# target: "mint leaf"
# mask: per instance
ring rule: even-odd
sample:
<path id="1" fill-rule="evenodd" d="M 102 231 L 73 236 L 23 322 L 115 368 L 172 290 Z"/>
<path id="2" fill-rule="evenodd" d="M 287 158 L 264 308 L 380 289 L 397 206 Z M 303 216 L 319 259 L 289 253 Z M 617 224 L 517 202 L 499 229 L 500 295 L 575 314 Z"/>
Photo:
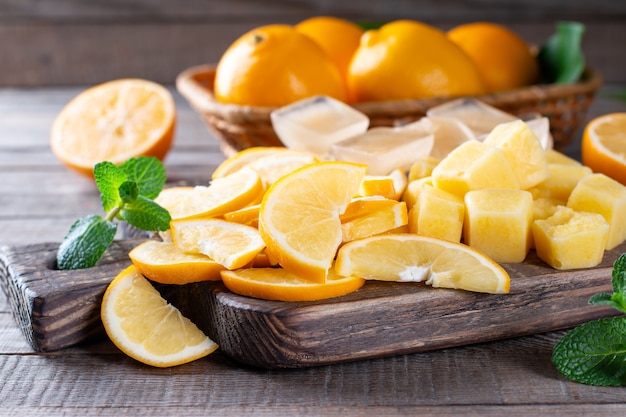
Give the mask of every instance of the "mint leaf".
<path id="1" fill-rule="evenodd" d="M 585 64 L 584 55 L 581 48 L 582 39 L 585 29 L 583 24 L 576 22 L 558 22 L 555 33 L 541 46 L 538 56 L 543 82 L 550 83 L 564 84 L 577 82 L 580 78 L 584 70 Z"/>
<path id="2" fill-rule="evenodd" d="M 164 187 L 166 180 L 166 171 L 162 164 L 157 158 L 142 156 L 136 158 L 132 158 L 122 164 L 120 167 L 128 176 L 128 180 L 136 182 L 139 189 L 139 194 L 150 199 L 156 198 Z"/>
<path id="3" fill-rule="evenodd" d="M 142 230 L 157 231 L 164 231 L 170 228 L 171 217 L 168 211 L 153 201 L 140 195 L 136 200 L 125 205 L 119 212 L 119 216 L 130 224 Z"/>
<path id="4" fill-rule="evenodd" d="M 63 270 L 88 268 L 94 266 L 102 256 L 108 247 L 113 241 L 116 233 L 117 227 L 116 223 L 109 221 L 98 215 L 88 215 L 76 221 L 71 227 L 59 248 L 57 254 L 57 264 L 58 268 Z"/>
<path id="5" fill-rule="evenodd" d="M 626 296 L 626 253 L 620 256 L 615 262 L 613 266 L 612 279 L 612 284 L 614 293 L 618 293 Z"/>
<path id="6" fill-rule="evenodd" d="M 94 178 L 97 186 L 101 194 L 101 200 L 103 208 L 107 212 L 118 206 L 121 202 L 118 190 L 121 184 L 128 180 L 127 174 L 114 164 L 110 162 L 102 162 L 95 165 L 94 170 Z"/>
<path id="7" fill-rule="evenodd" d="M 143 156 L 130 159 L 119 166 L 107 161 L 96 164 L 94 168 L 94 178 L 101 195 L 101 200 L 106 216 L 90 215 L 76 221 L 72 226 L 61 244 L 57 253 L 57 265 L 59 269 L 78 269 L 94 266 L 104 253 L 115 237 L 117 226 L 112 220 L 118 219 L 123 220 L 140 229 L 151 231 L 163 231 L 168 229 L 171 218 L 167 210 L 151 200 L 157 197 L 165 185 L 166 173 L 161 161 L 154 157 Z"/>
<path id="8" fill-rule="evenodd" d="M 585 384 L 607 386 L 615 386 L 626 385 L 626 317 L 610 317 L 589 322 L 577 327 L 569 332 L 558 342 L 553 351 L 552 361 L 560 372 L 569 379 Z"/>
<path id="9" fill-rule="evenodd" d="M 137 183 L 133 181 L 126 181 L 120 185 L 118 190 L 120 198 L 123 204 L 128 204 L 134 202 L 138 197 L 140 192 Z"/>

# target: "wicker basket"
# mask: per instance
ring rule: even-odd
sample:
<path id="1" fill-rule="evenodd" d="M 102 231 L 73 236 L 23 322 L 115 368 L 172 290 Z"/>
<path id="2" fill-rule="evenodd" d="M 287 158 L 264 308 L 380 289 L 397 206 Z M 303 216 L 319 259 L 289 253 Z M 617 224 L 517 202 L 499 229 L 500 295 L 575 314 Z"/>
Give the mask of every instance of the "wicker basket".
<path id="1" fill-rule="evenodd" d="M 255 146 L 282 146 L 271 125 L 270 114 L 275 108 L 246 106 L 218 103 L 213 96 L 213 84 L 215 73 L 215 65 L 202 65 L 190 68 L 179 74 L 176 80 L 176 87 L 181 94 L 200 115 L 221 142 L 224 155 L 229 156 L 240 150 Z M 580 126 L 585 122 L 587 110 L 602 82 L 601 74 L 588 67 L 579 83 L 564 85 L 537 85 L 512 91 L 474 97 L 501 110 L 516 115 L 538 113 L 550 118 L 550 129 L 557 149 L 563 148 L 570 142 Z M 420 119 L 429 108 L 451 100 L 451 98 L 432 98 L 423 100 L 412 100 L 360 103 L 353 106 L 370 117 L 370 126 L 391 126 Z"/>

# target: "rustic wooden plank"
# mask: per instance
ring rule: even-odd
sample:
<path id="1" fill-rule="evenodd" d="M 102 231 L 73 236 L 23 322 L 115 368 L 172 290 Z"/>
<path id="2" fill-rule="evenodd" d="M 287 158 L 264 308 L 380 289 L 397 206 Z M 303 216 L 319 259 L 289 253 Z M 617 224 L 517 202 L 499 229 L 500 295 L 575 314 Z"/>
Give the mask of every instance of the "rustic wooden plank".
<path id="1" fill-rule="evenodd" d="M 603 262 L 598 268 L 576 271 L 554 271 L 531 254 L 524 264 L 505 265 L 512 278 L 511 293 L 507 295 L 491 295 L 431 288 L 403 283 L 368 282 L 361 290 L 340 298 L 309 303 L 291 303 L 257 300 L 230 293 L 221 283 L 207 282 L 177 286 L 156 285 L 164 296 L 220 345 L 222 352 L 241 363 L 266 368 L 303 367 L 418 352 L 538 333 L 567 328 L 595 318 L 616 314 L 616 309 L 588 306 L 587 301 L 594 293 L 610 291 L 612 263 L 626 248 L 625 244 L 606 253 Z M 37 351 L 50 351 L 74 345 L 103 332 L 99 318 L 99 302 L 106 286 L 114 276 L 130 263 L 126 254 L 138 241 L 118 241 L 110 250 L 109 254 L 97 267 L 75 271 L 59 271 L 52 269 L 58 244 L 46 244 L 3 249 L 0 253 L 0 277 L 5 292 L 28 341 Z"/>
<path id="2" fill-rule="evenodd" d="M 138 241 L 116 241 L 109 248 L 96 267 L 80 270 L 64 271 L 56 270 L 56 250 L 59 244 L 44 244 L 36 246 L 24 247 L 19 251 L 4 250 L 0 251 L 0 276 L 2 276 L 2 288 L 11 305 L 19 327 L 28 341 L 35 350 L 42 351 L 54 350 L 74 345 L 80 342 L 96 339 L 104 335 L 100 317 L 99 306 L 106 286 L 122 269 L 130 264 L 128 252 Z"/>

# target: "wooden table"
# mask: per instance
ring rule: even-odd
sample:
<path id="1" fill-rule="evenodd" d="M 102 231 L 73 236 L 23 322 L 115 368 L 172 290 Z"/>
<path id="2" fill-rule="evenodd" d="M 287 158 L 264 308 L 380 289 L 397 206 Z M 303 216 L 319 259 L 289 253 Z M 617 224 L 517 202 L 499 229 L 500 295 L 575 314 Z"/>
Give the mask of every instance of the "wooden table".
<path id="1" fill-rule="evenodd" d="M 208 414 L 226 416 L 257 415 L 435 415 L 439 416 L 454 415 L 619 415 L 626 412 L 626 388 L 608 388 L 588 386 L 568 381 L 558 374 L 550 359 L 553 347 L 564 331 L 436 351 L 297 370 L 260 370 L 241 366 L 218 352 L 190 364 L 168 369 L 158 369 L 145 366 L 123 355 L 108 340 L 49 353 L 35 353 L 27 343 L 15 321 L 5 295 L 0 292 L 0 415 L 66 415 L 89 416 L 151 415 L 155 416 Z M 17 245 L 61 240 L 73 220 L 80 216 L 101 210 L 98 191 L 91 182 L 69 171 L 56 160 L 48 146 L 49 129 L 55 115 L 82 87 L 40 89 L 0 89 L 0 245 Z M 179 122 L 175 145 L 165 163 L 170 181 L 208 181 L 212 171 L 223 158 L 217 141 L 178 94 Z M 617 87 L 607 86 L 591 108 L 589 117 L 613 111 L 626 111 L 626 105 L 601 96 Z M 566 151 L 577 157 L 579 145 L 576 140 Z"/>

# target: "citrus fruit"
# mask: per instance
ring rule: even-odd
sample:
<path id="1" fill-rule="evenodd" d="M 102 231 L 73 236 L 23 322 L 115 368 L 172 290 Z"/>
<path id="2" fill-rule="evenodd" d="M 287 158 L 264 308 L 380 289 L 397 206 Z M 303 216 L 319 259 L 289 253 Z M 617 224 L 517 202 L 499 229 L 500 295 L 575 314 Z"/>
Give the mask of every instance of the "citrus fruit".
<path id="1" fill-rule="evenodd" d="M 107 334 L 113 343 L 127 355 L 143 363 L 157 367 L 168 367 L 187 363 L 205 356 L 216 350 L 219 346 L 211 340 L 177 309 L 160 296 L 159 292 L 131 265 L 116 276 L 107 288 L 104 294 L 101 309 L 101 318 Z"/>
<path id="2" fill-rule="evenodd" d="M 256 160 L 267 156 L 279 154 L 300 154 L 301 151 L 289 149 L 284 147 L 270 147 L 258 146 L 242 150 L 229 157 L 220 163 L 214 171 L 212 175 L 212 179 L 220 178 L 233 173 Z"/>
<path id="3" fill-rule="evenodd" d="M 260 234 L 256 228 L 241 224 L 218 219 L 206 219 L 202 220 L 176 220 L 171 222 L 171 232 L 174 243 L 178 248 L 186 252 L 204 254 L 228 269 L 235 269 L 243 267 L 250 262 L 265 248 L 265 244 Z"/>
<path id="4" fill-rule="evenodd" d="M 266 252 L 272 262 L 301 277 L 316 282 L 324 282 L 337 250 L 342 241 L 340 216 L 355 194 L 367 169 L 365 165 L 342 162 L 321 162 L 308 165 L 280 178 L 266 192 L 262 201 L 259 216 L 259 229 L 267 246 Z"/>
<path id="5" fill-rule="evenodd" d="M 214 84 L 215 98 L 221 102 L 241 105 L 279 107 L 310 96 L 325 95 L 344 101 L 346 97 L 345 89 L 341 75 L 336 66 L 317 43 L 307 36 L 288 25 L 275 24 L 260 27 L 252 30 L 239 37 L 224 53 L 217 64 Z"/>
<path id="6" fill-rule="evenodd" d="M 374 211 L 342 223 L 341 227 L 343 243 L 391 231 L 408 224 L 408 216 L 406 203 L 396 201 L 393 206 Z"/>
<path id="7" fill-rule="evenodd" d="M 159 204 L 168 210 L 173 220 L 179 219 L 213 217 L 242 208 L 259 200 L 264 191 L 263 185 L 259 176 L 254 170 L 246 167 L 230 175 L 212 180 L 209 186 L 183 187 L 175 187 L 171 190 L 167 188 L 163 190 L 155 200 Z"/>
<path id="8" fill-rule="evenodd" d="M 249 163 L 248 166 L 257 172 L 261 179 L 265 187 L 268 187 L 281 177 L 303 166 L 320 161 L 313 153 L 304 152 L 284 153 L 279 153 L 263 157 Z"/>
<path id="9" fill-rule="evenodd" d="M 474 62 L 480 73 L 488 92 L 495 92 L 515 89 L 536 83 L 539 77 L 539 65 L 528 44 L 513 31 L 503 26 L 488 22 L 474 22 L 457 26 L 447 32 L 448 38 L 458 45 Z"/>
<path id="10" fill-rule="evenodd" d="M 82 92 L 72 99 L 55 118 L 51 130 L 51 149 L 63 164 L 86 176 L 93 176 L 93 165 L 103 161 L 119 164 L 131 158 L 143 155 L 152 156 L 163 159 L 171 148 L 176 119 L 175 103 L 170 92 L 160 84 L 140 79 L 120 79 L 97 85 Z"/>
<path id="11" fill-rule="evenodd" d="M 479 72 L 470 58 L 440 30 L 420 22 L 405 20 L 398 20 L 384 25 L 378 29 L 365 32 L 351 62 L 348 72 L 348 89 L 351 100 L 355 102 L 412 99 L 420 99 L 438 96 L 446 97 L 479 95 L 485 92 Z"/>
<path id="12" fill-rule="evenodd" d="M 362 287 L 365 281 L 364 279 L 352 276 L 348 277 L 342 277 L 335 274 L 331 268 L 325 283 L 317 283 L 301 277 L 282 268 L 250 268 L 233 271 L 225 271 L 222 275 L 222 281 L 227 288 L 237 294 L 261 299 L 285 301 L 314 301 L 342 296 L 355 291 Z"/>
<path id="13" fill-rule="evenodd" d="M 582 161 L 584 165 L 589 167 L 595 172 L 602 173 L 626 185 L 626 113 L 611 113 L 596 118 L 590 121 L 584 129 L 582 141 Z"/>
<path id="14" fill-rule="evenodd" d="M 356 218 L 364 216 L 380 210 L 387 209 L 395 206 L 398 202 L 398 201 L 380 196 L 370 196 L 366 197 L 359 197 L 352 199 L 350 203 L 346 207 L 345 211 L 339 215 L 342 223 L 348 222 Z"/>
<path id="15" fill-rule="evenodd" d="M 347 73 L 350 62 L 354 53 L 359 45 L 361 36 L 364 32 L 363 28 L 352 22 L 344 19 L 328 16 L 317 16 L 302 21 L 295 26 L 296 30 L 308 36 L 312 39 L 322 48 L 335 64 L 344 78 Z"/>
<path id="16" fill-rule="evenodd" d="M 223 266 L 206 256 L 184 252 L 172 243 L 149 240 L 135 247 L 129 252 L 129 256 L 139 273 L 153 281 L 164 284 L 186 284 L 186 283 L 221 279 L 219 272 L 225 268 Z"/>
<path id="17" fill-rule="evenodd" d="M 463 244 L 412 234 L 391 234 L 371 237 L 347 243 L 339 249 L 335 265 L 335 273 L 344 276 L 354 275 L 373 280 L 408 282 L 423 282 L 434 287 L 460 289 L 477 292 L 494 293 L 508 293 L 510 285 L 509 275 L 504 269 L 484 254 Z"/>
<path id="18" fill-rule="evenodd" d="M 232 222 L 243 224 L 254 227 L 258 227 L 258 219 L 260 208 L 260 203 L 258 204 L 254 204 L 232 211 L 228 212 L 223 215 L 225 220 Z"/>

